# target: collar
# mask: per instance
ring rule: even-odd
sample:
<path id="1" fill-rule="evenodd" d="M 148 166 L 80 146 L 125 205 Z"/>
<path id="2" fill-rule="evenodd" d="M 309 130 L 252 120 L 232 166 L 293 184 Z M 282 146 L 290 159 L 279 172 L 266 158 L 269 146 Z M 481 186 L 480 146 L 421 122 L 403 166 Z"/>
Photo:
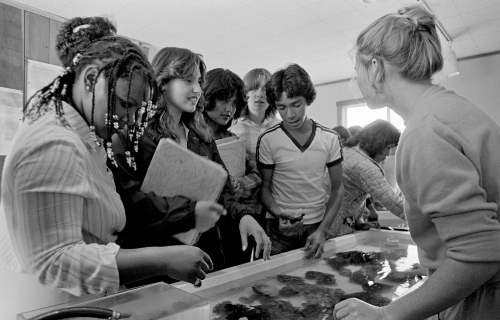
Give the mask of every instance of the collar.
<path id="1" fill-rule="evenodd" d="M 379 167 L 382 172 L 384 173 L 384 171 L 380 164 L 378 163 L 366 154 L 367 153 L 358 146 L 360 145 L 356 145 L 356 146 L 350 148 L 353 150 L 357 152 L 368 159 L 374 164 L 378 167 Z"/>
<path id="2" fill-rule="evenodd" d="M 439 85 L 434 85 L 432 86 L 431 86 L 421 95 L 419 99 L 412 104 L 409 109 L 410 110 L 408 114 L 404 120 L 404 125 L 407 126 L 409 121 L 414 115 L 418 113 L 418 106 L 422 101 L 426 100 L 429 96 L 433 95 L 438 92 L 447 90 L 445 88 Z"/>
<path id="3" fill-rule="evenodd" d="M 96 148 L 96 144 L 94 140 L 92 140 L 90 133 L 90 127 L 80 114 L 78 113 L 76 109 L 65 102 L 63 102 L 63 109 L 65 114 L 64 116 L 66 120 L 71 127 L 82 139 L 85 142 L 92 148 Z M 102 144 L 102 139 L 98 137 L 97 138 Z"/>
<path id="4" fill-rule="evenodd" d="M 273 117 L 266 117 L 263 122 L 262 125 L 259 125 L 254 122 L 246 115 L 238 119 L 238 121 L 244 121 L 249 123 L 253 125 L 258 127 L 262 127 L 266 125 L 275 118 Z"/>

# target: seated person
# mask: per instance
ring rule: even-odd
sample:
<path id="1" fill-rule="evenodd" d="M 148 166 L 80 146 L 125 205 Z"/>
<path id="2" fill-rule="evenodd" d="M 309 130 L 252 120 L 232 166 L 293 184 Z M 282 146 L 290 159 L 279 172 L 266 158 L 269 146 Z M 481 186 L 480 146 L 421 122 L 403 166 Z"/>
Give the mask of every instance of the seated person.
<path id="1" fill-rule="evenodd" d="M 227 69 L 218 68 L 208 71 L 203 91 L 206 103 L 205 110 L 203 113 L 213 135 L 216 140 L 231 137 L 238 137 L 233 133 L 228 130 L 233 118 L 238 118 L 246 103 L 243 81 L 235 74 Z M 245 168 L 241 168 L 246 172 L 242 177 L 231 177 L 234 189 L 234 199 L 241 203 L 251 207 L 256 217 L 260 213 L 261 207 L 258 196 L 261 186 L 262 180 L 255 164 L 251 159 L 250 155 L 246 154 Z M 256 252 L 260 252 L 260 249 L 264 242 L 263 239 L 255 239 L 256 245 Z M 240 262 L 248 262 L 251 256 L 245 253 L 241 258 Z M 239 241 L 235 241 L 231 242 L 239 249 L 242 245 Z M 242 246 L 248 246 L 246 242 Z M 238 230 L 236 235 L 240 235 Z M 246 237 L 241 240 L 246 241 Z"/>
<path id="2" fill-rule="evenodd" d="M 335 237 L 354 232 L 354 222 L 363 223 L 362 217 L 366 207 L 366 201 L 370 196 L 379 201 L 390 211 L 397 216 L 404 219 L 404 199 L 396 193 L 384 177 L 384 172 L 380 164 L 387 156 L 392 148 L 396 147 L 399 141 L 400 133 L 393 125 L 386 121 L 377 120 L 365 126 L 362 130 L 347 141 L 344 150 L 343 177 L 345 189 L 344 196 L 339 211 L 330 228 L 330 237 Z"/>
<path id="3" fill-rule="evenodd" d="M 297 64 L 292 64 L 274 73 L 266 86 L 267 101 L 276 107 L 284 121 L 267 130 L 259 137 L 257 145 L 257 162 L 263 180 L 262 193 L 262 202 L 268 211 L 268 233 L 272 241 L 272 255 L 302 247 L 306 252 L 306 257 L 321 258 L 327 232 L 340 205 L 344 190 L 342 180 L 342 149 L 339 135 L 331 129 L 322 126 L 307 116 L 307 109 L 316 97 L 315 89 L 307 72 Z M 324 174 L 328 170 L 332 183 L 331 193 L 328 203 L 325 203 Z"/>

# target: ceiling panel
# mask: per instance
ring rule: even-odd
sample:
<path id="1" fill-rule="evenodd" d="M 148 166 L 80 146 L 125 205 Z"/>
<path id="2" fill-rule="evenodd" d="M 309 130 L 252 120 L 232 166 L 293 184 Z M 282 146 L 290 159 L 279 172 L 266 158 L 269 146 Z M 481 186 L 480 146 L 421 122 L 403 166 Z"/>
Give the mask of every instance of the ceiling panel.
<path id="1" fill-rule="evenodd" d="M 462 14 L 462 18 L 464 22 L 468 25 L 472 25 L 483 22 L 487 21 L 496 20 L 500 17 L 500 4 L 486 8 L 480 9 Z"/>
<path id="2" fill-rule="evenodd" d="M 165 46 L 177 46 L 186 47 L 203 55 L 208 68 L 221 67 L 230 69 L 243 77 L 248 70 L 257 67 L 266 67 L 272 72 L 290 62 L 298 62 L 304 66 L 316 84 L 346 79 L 353 76 L 353 63 L 350 53 L 359 32 L 380 16 L 389 13 L 394 13 L 404 4 L 425 2 L 426 6 L 436 15 L 444 30 L 452 40 L 452 47 L 459 58 L 500 51 L 500 0 L 384 0 L 369 5 L 361 0 L 88 0 L 84 2 L 73 0 L 18 0 L 13 2 L 65 18 L 87 15 L 105 15 L 116 21 L 119 34 L 147 43 L 152 53 Z M 443 53 L 447 54 L 449 44 L 443 43 Z"/>

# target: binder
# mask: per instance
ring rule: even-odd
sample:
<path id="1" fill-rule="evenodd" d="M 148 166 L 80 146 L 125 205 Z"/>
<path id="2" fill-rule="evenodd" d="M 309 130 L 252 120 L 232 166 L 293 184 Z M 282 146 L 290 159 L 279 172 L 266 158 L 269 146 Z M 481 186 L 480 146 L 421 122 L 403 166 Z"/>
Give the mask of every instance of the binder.
<path id="1" fill-rule="evenodd" d="M 142 185 L 141 190 L 146 193 L 153 192 L 160 196 L 173 197 L 171 196 L 182 195 L 194 200 L 217 201 L 227 180 L 227 172 L 223 166 L 211 160 L 201 156 L 181 146 L 176 142 L 169 138 L 161 140 L 156 149 Z M 173 236 L 185 244 L 193 245 L 197 242 L 200 236 L 200 231 L 196 228 Z"/>
<path id="2" fill-rule="evenodd" d="M 216 140 L 217 147 L 223 161 L 230 175 L 237 178 L 241 178 L 245 175 L 246 165 L 246 150 L 244 145 L 242 141 L 236 136 Z"/>

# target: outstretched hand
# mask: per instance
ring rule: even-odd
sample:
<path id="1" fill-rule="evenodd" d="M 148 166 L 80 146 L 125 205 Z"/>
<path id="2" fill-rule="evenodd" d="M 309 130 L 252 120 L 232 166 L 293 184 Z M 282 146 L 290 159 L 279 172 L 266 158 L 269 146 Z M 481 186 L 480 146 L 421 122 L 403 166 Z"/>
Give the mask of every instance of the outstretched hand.
<path id="1" fill-rule="evenodd" d="M 197 247 L 186 245 L 179 245 L 175 246 L 169 246 L 162 248 L 167 255 L 168 259 L 166 260 L 167 266 L 167 275 L 174 279 L 189 282 L 194 284 L 198 278 L 202 280 L 206 278 L 206 274 L 213 269 L 213 264 L 209 255 Z"/>
<path id="2" fill-rule="evenodd" d="M 244 215 L 240 221 L 239 226 L 240 233 L 242 245 L 242 250 L 245 251 L 248 246 L 248 235 L 252 235 L 256 243 L 256 246 L 254 255 L 256 259 L 259 257 L 262 250 L 262 256 L 264 260 L 269 260 L 271 251 L 271 242 L 269 238 L 265 232 L 256 220 L 250 215 Z"/>

